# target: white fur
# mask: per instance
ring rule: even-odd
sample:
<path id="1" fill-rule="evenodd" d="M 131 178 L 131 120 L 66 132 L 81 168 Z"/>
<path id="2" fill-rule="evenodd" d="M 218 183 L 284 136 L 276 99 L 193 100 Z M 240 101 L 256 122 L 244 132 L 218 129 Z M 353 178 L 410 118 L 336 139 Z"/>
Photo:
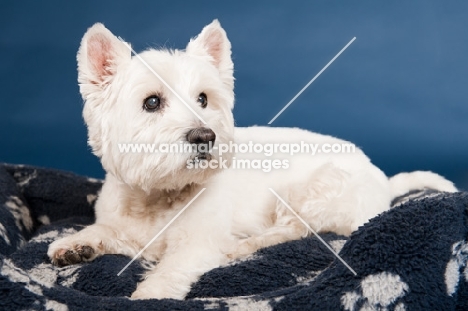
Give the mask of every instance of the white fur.
<path id="1" fill-rule="evenodd" d="M 266 173 L 260 170 L 187 169 L 186 162 L 191 158 L 183 154 L 119 153 L 118 143 L 171 143 L 185 140 L 188 130 L 204 126 L 216 132 L 216 144 L 234 142 L 285 143 L 342 143 L 339 139 L 292 128 L 272 128 L 262 127 L 234 128 L 232 112 L 234 101 L 234 83 L 230 41 L 216 19 L 190 42 L 185 51 L 148 50 L 139 55 L 209 124 L 205 125 L 136 58 L 132 58 L 128 48 L 101 24 L 94 25 L 84 36 L 77 56 L 80 88 L 85 103 L 83 114 L 88 127 L 89 143 L 107 171 L 106 179 L 96 204 L 96 223 L 73 235 L 50 244 L 48 255 L 57 264 L 71 252 L 81 253 L 84 245 L 91 247 L 95 252 L 82 261 L 89 261 L 102 254 L 122 254 L 133 257 L 203 188 L 207 189 L 142 255 L 146 258 L 160 261 L 133 293 L 132 298 L 184 298 L 193 283 L 205 272 L 238 257 L 250 254 L 261 248 L 308 235 L 308 231 L 267 189 L 272 188 L 283 198 L 317 231 L 331 231 L 348 235 L 371 218 L 387 210 L 393 197 L 411 189 L 427 186 L 447 191 L 456 191 L 451 183 L 434 174 L 420 173 L 396 177 L 390 181 L 359 149 L 354 154 L 280 155 L 289 161 L 291 167 Z M 142 103 L 147 96 L 156 94 L 165 99 L 161 111 L 149 113 L 143 110 Z M 208 106 L 204 110 L 195 100 L 202 91 L 208 96 Z M 268 157 L 260 154 L 237 155 L 246 159 L 263 159 Z M 222 156 L 230 164 L 234 155 L 229 153 Z M 219 159 L 219 155 L 212 153 L 213 160 Z"/>
<path id="2" fill-rule="evenodd" d="M 447 180 L 439 175 L 432 172 L 426 171 L 415 171 L 417 172 L 405 173 L 401 173 L 394 176 L 390 179 L 391 189 L 392 193 L 392 197 L 397 197 L 403 195 L 412 190 L 416 190 L 426 188 L 448 192 L 452 192 L 456 189 L 453 183 Z"/>

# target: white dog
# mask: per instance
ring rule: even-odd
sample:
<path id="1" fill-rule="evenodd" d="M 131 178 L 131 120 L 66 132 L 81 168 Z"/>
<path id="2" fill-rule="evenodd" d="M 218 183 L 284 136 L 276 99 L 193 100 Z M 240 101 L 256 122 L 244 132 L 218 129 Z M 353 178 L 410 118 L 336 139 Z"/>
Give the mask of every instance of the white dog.
<path id="1" fill-rule="evenodd" d="M 213 151 L 225 144 L 292 144 L 305 143 L 319 146 L 348 143 L 338 139 L 298 129 L 261 127 L 235 128 L 231 110 L 234 104 L 234 81 L 230 41 L 216 19 L 187 44 L 186 50 L 148 50 L 132 58 L 128 45 L 120 40 L 101 24 L 96 24 L 84 34 L 77 57 L 80 89 L 85 102 L 83 114 L 88 128 L 90 146 L 101 161 L 107 173 L 104 185 L 96 203 L 96 223 L 71 236 L 52 242 L 47 253 L 54 264 L 64 265 L 93 260 L 102 254 L 123 254 L 132 258 L 202 190 L 207 189 L 142 253 L 144 258 L 158 261 L 157 265 L 138 286 L 131 298 L 184 298 L 191 286 L 202 274 L 231 260 L 254 252 L 260 248 L 307 236 L 310 232 L 268 188 L 272 189 L 314 229 L 320 232 L 332 231 L 341 234 L 348 235 L 373 217 L 389 209 L 391 199 L 412 190 L 426 187 L 451 192 L 457 191 L 452 183 L 433 173 L 419 172 L 398 175 L 389 180 L 360 150 L 344 154 L 318 153 L 314 155 L 302 153 L 293 155 L 278 152 L 273 156 L 251 152 L 237 155 L 231 150 L 221 154 Z M 123 143 L 148 143 L 159 145 L 180 142 L 202 146 L 213 144 L 211 150 L 202 152 L 197 150 L 192 153 L 123 152 L 117 147 Z M 232 167 L 241 158 L 247 161 L 260 161 L 263 165 L 273 158 L 278 160 L 272 170 Z M 211 166 L 205 169 L 195 167 L 202 162 L 225 164 L 229 169 Z M 160 76 L 162 81 L 143 63 L 141 58 Z"/>

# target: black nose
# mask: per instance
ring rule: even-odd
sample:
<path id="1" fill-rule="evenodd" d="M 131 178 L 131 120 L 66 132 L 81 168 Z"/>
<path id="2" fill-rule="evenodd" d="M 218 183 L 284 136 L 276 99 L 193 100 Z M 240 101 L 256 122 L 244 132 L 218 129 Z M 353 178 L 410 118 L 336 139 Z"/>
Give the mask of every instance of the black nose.
<path id="1" fill-rule="evenodd" d="M 201 128 L 196 128 L 189 131 L 186 136 L 187 141 L 191 144 L 204 144 L 209 143 L 214 144 L 216 138 L 216 134 L 210 129 L 209 128 L 199 127 Z"/>

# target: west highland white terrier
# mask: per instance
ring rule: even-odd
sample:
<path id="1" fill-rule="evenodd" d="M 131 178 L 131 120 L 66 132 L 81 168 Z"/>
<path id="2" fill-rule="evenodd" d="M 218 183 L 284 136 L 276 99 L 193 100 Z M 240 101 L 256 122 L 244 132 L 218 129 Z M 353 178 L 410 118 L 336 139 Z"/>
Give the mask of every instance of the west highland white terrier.
<path id="1" fill-rule="evenodd" d="M 88 128 L 89 144 L 107 172 L 105 181 L 95 206 L 96 223 L 75 234 L 53 242 L 47 251 L 51 261 L 60 266 L 90 261 L 103 254 L 120 254 L 133 257 L 185 207 L 183 213 L 143 252 L 142 257 L 159 262 L 138 286 L 131 297 L 136 299 L 163 298 L 183 299 L 202 274 L 234 259 L 254 253 L 257 249 L 310 235 L 309 230 L 279 199 L 276 194 L 316 231 L 349 235 L 373 217 L 389 209 L 391 200 L 413 189 L 429 188 L 451 192 L 457 191 L 452 183 L 431 172 L 404 173 L 389 179 L 359 149 L 346 153 L 327 153 L 325 147 L 350 145 L 347 141 L 294 128 L 249 127 L 235 128 L 232 112 L 234 101 L 234 81 L 230 42 L 217 19 L 204 28 L 200 34 L 189 42 L 185 50 L 160 50 L 150 49 L 132 57 L 130 46 L 115 36 L 101 24 L 95 24 L 84 35 L 77 56 L 80 91 L 85 102 L 83 115 Z M 203 152 L 196 148 L 189 152 L 124 152 L 119 146 L 131 143 L 143 143 L 161 147 L 166 144 L 210 146 Z M 319 151 L 312 155 L 306 152 L 292 154 L 288 146 L 318 146 Z M 252 146 L 272 150 L 275 154 L 252 151 Z"/>

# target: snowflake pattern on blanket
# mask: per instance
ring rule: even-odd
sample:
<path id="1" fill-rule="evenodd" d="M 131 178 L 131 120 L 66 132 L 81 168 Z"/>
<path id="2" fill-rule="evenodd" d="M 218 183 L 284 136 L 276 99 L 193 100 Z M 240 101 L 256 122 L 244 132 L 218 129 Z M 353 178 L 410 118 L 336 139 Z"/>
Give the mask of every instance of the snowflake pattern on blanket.
<path id="1" fill-rule="evenodd" d="M 91 179 L 60 171 L 18 165 L 0 164 L 0 310 L 263 310 L 399 310 L 468 310 L 468 217 L 468 194 L 461 192 L 453 194 L 437 193 L 425 189 L 394 200 L 394 208 L 374 218 L 348 238 L 331 233 L 321 235 L 359 275 L 355 276 L 345 267 L 313 236 L 263 249 L 245 259 L 208 272 L 195 284 L 184 301 L 168 300 L 149 300 L 133 301 L 128 298 L 135 288 L 145 270 L 158 263 L 137 260 L 120 276 L 116 275 L 131 259 L 121 255 L 105 255 L 92 262 L 58 268 L 51 264 L 46 254 L 48 246 L 54 240 L 76 232 L 94 221 L 93 206 L 102 184 L 99 180 Z"/>

